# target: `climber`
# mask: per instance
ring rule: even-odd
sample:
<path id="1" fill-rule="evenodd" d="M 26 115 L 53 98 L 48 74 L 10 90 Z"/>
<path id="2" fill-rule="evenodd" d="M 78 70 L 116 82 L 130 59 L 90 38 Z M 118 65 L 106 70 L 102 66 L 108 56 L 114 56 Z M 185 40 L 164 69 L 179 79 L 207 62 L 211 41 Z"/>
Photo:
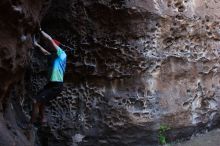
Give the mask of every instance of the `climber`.
<path id="1" fill-rule="evenodd" d="M 46 120 L 44 116 L 44 108 L 47 103 L 51 100 L 55 98 L 61 93 L 63 86 L 63 80 L 66 66 L 66 62 L 67 56 L 65 52 L 65 51 L 60 48 L 60 42 L 57 41 L 52 39 L 49 35 L 40 29 L 40 34 L 47 49 L 43 48 L 36 40 L 34 35 L 33 41 L 34 39 L 34 46 L 40 49 L 43 54 L 47 55 L 50 61 L 49 62 L 49 71 L 48 69 L 49 77 L 49 81 L 44 88 L 40 91 L 38 93 L 33 99 L 33 103 L 31 121 L 32 123 L 36 123 L 36 120 L 37 112 L 39 113 L 40 123 L 43 124 L 47 121 Z"/>

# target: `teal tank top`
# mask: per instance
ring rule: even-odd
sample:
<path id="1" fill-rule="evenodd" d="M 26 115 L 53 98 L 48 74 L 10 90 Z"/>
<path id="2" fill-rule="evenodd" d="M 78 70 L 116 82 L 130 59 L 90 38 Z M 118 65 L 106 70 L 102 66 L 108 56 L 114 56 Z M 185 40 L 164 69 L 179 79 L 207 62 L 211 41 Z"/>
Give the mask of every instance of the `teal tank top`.
<path id="1" fill-rule="evenodd" d="M 57 51 L 54 57 L 51 58 L 54 58 L 50 61 L 53 61 L 50 63 L 52 63 L 50 68 L 51 68 L 49 72 L 50 72 L 50 81 L 53 82 L 63 82 L 64 78 L 65 68 L 66 70 L 66 64 L 67 56 L 65 52 L 59 47 L 57 50 Z"/>

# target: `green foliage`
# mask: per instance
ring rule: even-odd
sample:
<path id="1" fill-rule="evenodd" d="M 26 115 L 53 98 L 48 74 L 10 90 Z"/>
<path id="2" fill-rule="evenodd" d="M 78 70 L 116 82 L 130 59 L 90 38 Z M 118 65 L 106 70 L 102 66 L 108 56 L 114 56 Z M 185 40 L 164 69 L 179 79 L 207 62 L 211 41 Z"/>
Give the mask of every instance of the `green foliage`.
<path id="1" fill-rule="evenodd" d="M 166 144 L 166 137 L 163 135 L 159 135 L 159 140 L 160 144 L 163 144 L 161 145 Z"/>
<path id="2" fill-rule="evenodd" d="M 161 125 L 159 131 L 159 142 L 162 146 L 163 145 L 167 144 L 166 139 L 166 131 L 170 129 L 170 127 L 166 125 Z"/>

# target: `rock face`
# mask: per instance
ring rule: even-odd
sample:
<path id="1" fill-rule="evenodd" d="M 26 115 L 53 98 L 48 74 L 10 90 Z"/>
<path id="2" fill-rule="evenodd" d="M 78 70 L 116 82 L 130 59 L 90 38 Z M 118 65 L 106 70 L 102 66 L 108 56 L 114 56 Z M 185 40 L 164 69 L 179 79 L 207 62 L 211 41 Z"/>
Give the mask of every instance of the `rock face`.
<path id="1" fill-rule="evenodd" d="M 23 104 L 24 92 L 25 92 L 22 80 L 25 69 L 29 61 L 28 52 L 28 48 L 32 48 L 31 36 L 34 32 L 40 20 L 46 5 L 48 5 L 48 2 L 41 0 L 35 0 L 31 1 L 27 0 L 1 0 L 0 5 L 0 146 L 25 146 L 33 144 L 31 135 L 31 131 L 21 129 L 27 122 L 25 117 L 22 111 L 21 105 Z"/>
<path id="2" fill-rule="evenodd" d="M 98 145 L 127 146 L 154 145 L 158 142 L 157 131 L 161 125 L 167 125 L 172 129 L 168 132 L 170 140 L 189 136 L 202 129 L 211 128 L 217 125 L 219 119 L 220 97 L 220 91 L 219 45 L 220 35 L 219 30 L 220 2 L 213 0 L 209 1 L 199 0 L 119 0 L 67 0 L 63 1 L 53 0 L 51 8 L 43 21 L 43 27 L 56 38 L 66 44 L 76 48 L 74 55 L 69 54 L 65 88 L 61 97 L 53 101 L 47 110 L 49 126 L 52 135 L 49 139 L 49 145 L 76 145 L 85 146 Z M 45 70 L 40 67 L 41 71 L 32 75 L 31 80 L 42 79 Z"/>
<path id="3" fill-rule="evenodd" d="M 75 48 L 75 53 L 68 52 L 68 67 L 65 82 L 65 88 L 61 96 L 51 102 L 46 111 L 49 126 L 38 129 L 39 135 L 43 146 L 70 146 L 74 145 L 85 146 L 129 146 L 158 145 L 158 130 L 161 125 L 167 125 L 171 128 L 168 132 L 169 139 L 173 141 L 179 138 L 187 137 L 200 130 L 217 126 L 219 120 L 220 96 L 220 87 L 219 46 L 220 34 L 219 30 L 220 4 L 217 0 L 118 0 L 67 0 L 63 1 L 53 0 L 48 13 L 44 18 L 42 25 L 45 30 L 64 43 Z M 47 61 L 36 49 L 27 54 L 31 39 L 30 35 L 34 33 L 37 22 L 42 15 L 40 10 L 44 10 L 43 1 L 13 0 L 2 0 L 0 4 L 0 33 L 1 37 L 0 46 L 1 64 L 0 68 L 1 82 L 0 88 L 1 92 L 0 99 L 4 105 L 1 109 L 0 118 L 0 145 L 31 145 L 26 136 L 32 140 L 30 132 L 20 130 L 18 125 L 24 122 L 23 111 L 29 111 L 30 100 L 46 82 Z M 14 82 L 21 80 L 28 55 L 32 59 L 29 68 L 25 68 L 27 72 L 24 80 L 16 86 Z"/>

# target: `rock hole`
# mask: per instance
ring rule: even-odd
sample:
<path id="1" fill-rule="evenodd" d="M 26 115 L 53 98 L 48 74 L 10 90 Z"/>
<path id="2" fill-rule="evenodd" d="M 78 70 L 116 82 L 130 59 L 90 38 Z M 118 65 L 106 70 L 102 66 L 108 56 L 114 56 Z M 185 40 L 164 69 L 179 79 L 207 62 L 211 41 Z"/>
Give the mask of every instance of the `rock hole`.
<path id="1" fill-rule="evenodd" d="M 133 103 L 137 100 L 135 98 L 131 98 L 129 99 L 130 103 Z"/>
<path id="2" fill-rule="evenodd" d="M 147 96 L 152 96 L 151 90 L 150 92 L 148 89 L 147 94 Z"/>
<path id="3" fill-rule="evenodd" d="M 138 95 L 142 97 L 144 97 L 144 90 L 140 88 L 138 90 Z"/>
<path id="4" fill-rule="evenodd" d="M 184 12 L 185 10 L 185 6 L 182 6 L 178 7 L 178 12 Z"/>
<path id="5" fill-rule="evenodd" d="M 176 19 L 181 20 L 185 19 L 182 17 L 184 16 L 179 15 L 176 15 Z"/>
<path id="6" fill-rule="evenodd" d="M 139 117 L 141 117 L 140 113 L 134 113 L 134 116 Z"/>
<path id="7" fill-rule="evenodd" d="M 206 15 L 205 18 L 206 22 L 209 22 L 210 20 L 209 16 Z"/>
<path id="8" fill-rule="evenodd" d="M 123 99 L 122 102 L 123 103 L 125 104 L 127 100 L 125 99 Z"/>
<path id="9" fill-rule="evenodd" d="M 23 3 L 19 0 L 11 0 L 11 4 L 15 6 L 21 5 Z"/>

